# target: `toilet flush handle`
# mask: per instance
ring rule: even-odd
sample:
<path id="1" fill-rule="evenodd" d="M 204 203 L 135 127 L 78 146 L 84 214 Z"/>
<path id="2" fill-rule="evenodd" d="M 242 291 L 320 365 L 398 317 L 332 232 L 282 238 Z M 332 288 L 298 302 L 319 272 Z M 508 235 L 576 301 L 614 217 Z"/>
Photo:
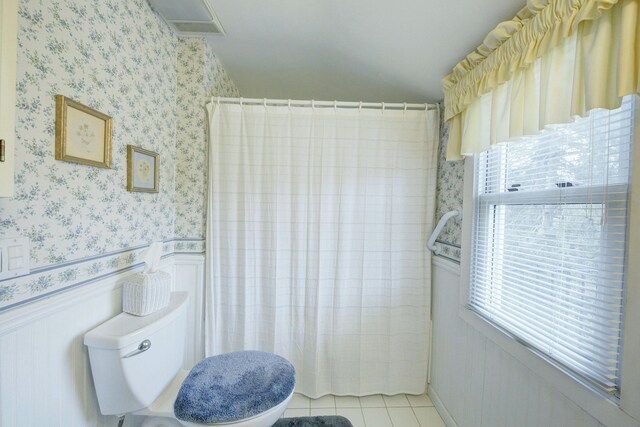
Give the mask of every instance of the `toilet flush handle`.
<path id="1" fill-rule="evenodd" d="M 124 358 L 126 358 L 134 356 L 146 351 L 151 347 L 151 341 L 147 339 L 146 339 L 140 343 L 137 349 L 131 352 L 124 356 Z"/>

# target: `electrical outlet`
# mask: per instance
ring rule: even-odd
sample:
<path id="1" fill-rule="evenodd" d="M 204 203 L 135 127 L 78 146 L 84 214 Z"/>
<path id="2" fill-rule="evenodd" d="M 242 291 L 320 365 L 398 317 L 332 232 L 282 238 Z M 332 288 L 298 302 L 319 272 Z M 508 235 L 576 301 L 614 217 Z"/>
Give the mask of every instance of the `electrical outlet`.
<path id="1" fill-rule="evenodd" d="M 29 264 L 30 254 L 29 247 L 30 243 L 28 237 L 21 237 L 19 238 L 12 238 L 0 239 L 0 280 L 4 280 L 13 278 L 24 275 L 29 274 Z"/>

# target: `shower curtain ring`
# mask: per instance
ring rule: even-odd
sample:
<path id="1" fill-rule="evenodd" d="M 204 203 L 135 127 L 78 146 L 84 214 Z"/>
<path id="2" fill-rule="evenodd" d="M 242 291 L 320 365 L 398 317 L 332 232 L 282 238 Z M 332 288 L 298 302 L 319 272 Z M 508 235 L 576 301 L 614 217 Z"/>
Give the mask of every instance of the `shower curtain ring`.
<path id="1" fill-rule="evenodd" d="M 363 103 L 361 100 L 359 103 L 359 111 L 363 110 L 362 109 Z"/>
<path id="2" fill-rule="evenodd" d="M 405 101 L 404 106 L 404 110 L 406 113 L 407 109 L 407 104 Z"/>
<path id="3" fill-rule="evenodd" d="M 242 106 L 243 104 L 243 97 L 240 97 L 240 100 L 239 105 Z"/>
<path id="4" fill-rule="evenodd" d="M 263 98 L 263 104 L 266 109 L 267 106 L 267 99 L 265 98 Z"/>
<path id="5" fill-rule="evenodd" d="M 337 110 L 337 100 L 334 100 L 334 110 Z"/>

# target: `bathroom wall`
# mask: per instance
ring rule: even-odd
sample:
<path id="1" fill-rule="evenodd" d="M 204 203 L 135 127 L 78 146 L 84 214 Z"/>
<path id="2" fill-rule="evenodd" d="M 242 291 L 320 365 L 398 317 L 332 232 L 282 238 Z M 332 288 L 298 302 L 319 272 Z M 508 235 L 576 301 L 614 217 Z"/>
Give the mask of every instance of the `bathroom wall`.
<path id="1" fill-rule="evenodd" d="M 177 135 L 176 200 L 176 213 L 175 236 L 193 247 L 202 246 L 206 225 L 205 218 L 206 214 L 207 162 L 206 115 L 205 103 L 213 96 L 238 97 L 239 92 L 220 62 L 203 39 L 194 38 L 178 39 L 177 50 L 177 68 L 179 76 L 177 90 Z"/>
<path id="2" fill-rule="evenodd" d="M 71 287 L 77 286 L 137 264 L 140 251 L 151 241 L 163 240 L 165 253 L 203 253 L 203 245 L 206 154 L 204 100 L 210 95 L 237 96 L 237 89 L 202 38 L 183 40 L 175 36 L 144 0 L 119 1 L 77 0 L 20 0 L 18 23 L 16 185 L 14 199 L 0 199 L 0 237 L 28 236 L 31 242 L 31 274 L 16 279 L 0 281 L 0 310 Z M 113 118 L 112 151 L 112 169 L 105 169 L 54 160 L 55 94 L 61 94 L 108 114 Z M 133 193 L 126 190 L 126 149 L 128 143 L 160 153 L 160 193 Z"/>
<path id="3" fill-rule="evenodd" d="M 19 4 L 18 26 L 16 156 L 15 195 L 14 199 L 0 199 L 0 237 L 28 236 L 31 243 L 31 275 L 19 279 L 0 282 L 0 307 L 63 288 L 105 273 L 113 267 L 123 267 L 135 260 L 136 253 L 127 253 L 88 262 L 79 261 L 147 244 L 153 240 L 169 240 L 174 233 L 176 126 L 176 37 L 150 9 L 146 1 L 22 0 Z M 113 117 L 112 150 L 112 169 L 105 169 L 54 160 L 55 94 L 62 94 Z M 126 147 L 128 143 L 160 153 L 160 190 L 158 194 L 126 192 Z"/>
<path id="4" fill-rule="evenodd" d="M 464 161 L 446 161 L 446 146 L 448 139 L 449 126 L 444 122 L 442 113 L 445 108 L 441 108 L 440 141 L 437 180 L 436 213 L 436 220 L 439 220 L 447 212 L 462 207 L 464 165 Z M 436 244 L 441 250 L 441 256 L 454 261 L 459 262 L 460 258 L 460 248 L 461 222 L 450 220 L 445 226 L 439 236 Z"/>
<path id="5" fill-rule="evenodd" d="M 121 1 L 54 1 L 22 0 L 19 5 L 17 92 L 16 194 L 13 200 L 0 200 L 1 234 L 28 236 L 31 241 L 31 268 L 38 268 L 172 237 L 174 227 L 175 181 L 176 36 L 152 13 L 145 0 Z M 55 94 L 61 94 L 108 114 L 113 118 L 112 169 L 105 169 L 54 160 Z M 161 159 L 160 194 L 126 192 L 126 147 L 128 143 L 158 152 Z"/>
<path id="6" fill-rule="evenodd" d="M 237 95 L 237 90 L 203 39 L 183 40 L 175 36 L 144 0 L 20 0 L 18 21 L 16 193 L 14 199 L 0 199 L 0 237 L 27 236 L 31 239 L 31 274 L 0 283 L 0 425 L 114 426 L 116 419 L 99 415 L 86 349 L 82 341 L 85 332 L 121 311 L 121 285 L 128 275 L 141 269 L 139 255 L 151 240 L 164 240 L 163 268 L 175 278 L 172 289 L 190 292 L 188 313 L 189 331 L 185 348 L 185 368 L 202 357 L 201 329 L 204 264 L 202 237 L 204 188 L 190 189 L 188 182 L 176 175 L 206 165 L 204 146 L 204 108 L 196 106 L 210 94 Z M 113 116 L 113 168 L 103 169 L 54 160 L 55 94 L 62 94 Z M 126 144 L 138 145 L 161 154 L 160 194 L 126 192 Z M 178 225 L 177 217 L 192 205 L 198 209 L 194 228 Z M 200 120 L 184 124 L 181 112 L 188 108 L 202 114 Z M 186 86 L 202 94 L 198 97 L 179 96 L 188 93 Z M 185 46 L 198 46 L 197 53 L 185 54 Z M 176 192 L 188 188 L 187 196 L 178 198 Z M 138 425 L 140 420 L 131 419 L 125 425 Z M 199 149 L 189 152 L 196 139 Z M 195 242 L 181 237 L 198 237 Z"/>

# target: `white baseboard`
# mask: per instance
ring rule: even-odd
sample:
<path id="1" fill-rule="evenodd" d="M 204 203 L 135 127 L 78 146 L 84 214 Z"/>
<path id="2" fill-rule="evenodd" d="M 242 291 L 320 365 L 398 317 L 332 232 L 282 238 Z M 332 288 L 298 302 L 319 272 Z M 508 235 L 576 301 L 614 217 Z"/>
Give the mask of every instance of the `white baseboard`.
<path id="1" fill-rule="evenodd" d="M 436 392 L 430 384 L 428 390 L 428 395 L 434 404 L 435 407 L 447 427 L 458 427 L 458 426 L 454 419 L 449 412 Z"/>

